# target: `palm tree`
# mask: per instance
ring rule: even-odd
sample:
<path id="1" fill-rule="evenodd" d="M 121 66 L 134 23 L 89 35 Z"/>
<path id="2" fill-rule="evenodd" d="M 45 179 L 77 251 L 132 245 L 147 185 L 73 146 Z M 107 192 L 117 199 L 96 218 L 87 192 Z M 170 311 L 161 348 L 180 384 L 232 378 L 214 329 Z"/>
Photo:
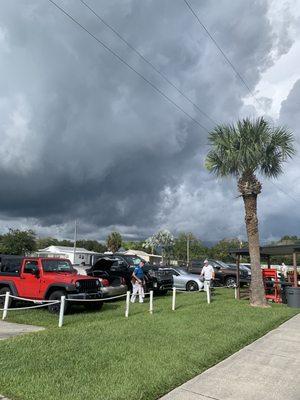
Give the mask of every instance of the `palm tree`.
<path id="1" fill-rule="evenodd" d="M 259 237 L 257 211 L 257 197 L 261 192 L 262 186 L 256 175 L 260 175 L 269 178 L 276 178 L 282 171 L 282 165 L 295 154 L 293 134 L 283 127 L 274 127 L 262 117 L 254 120 L 248 118 L 231 125 L 218 125 L 209 135 L 209 141 L 211 148 L 206 158 L 206 166 L 208 170 L 220 177 L 235 176 L 238 181 L 238 190 L 243 198 L 245 210 L 245 220 L 248 238 L 252 273 L 251 280 L 251 291 L 250 304 L 256 306 L 266 306 L 260 261 Z"/>
<path id="2" fill-rule="evenodd" d="M 118 232 L 112 232 L 107 238 L 107 247 L 110 251 L 114 253 L 117 252 L 122 245 L 122 237 L 120 233 Z"/>

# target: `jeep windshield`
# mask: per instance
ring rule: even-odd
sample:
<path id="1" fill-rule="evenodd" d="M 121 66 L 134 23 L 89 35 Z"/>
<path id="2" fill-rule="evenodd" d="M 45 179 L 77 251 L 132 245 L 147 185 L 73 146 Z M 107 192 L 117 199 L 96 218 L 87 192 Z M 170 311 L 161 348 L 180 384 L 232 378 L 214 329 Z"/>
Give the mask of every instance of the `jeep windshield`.
<path id="1" fill-rule="evenodd" d="M 42 263 L 44 272 L 53 272 L 57 273 L 59 272 L 70 273 L 74 273 L 74 270 L 70 261 L 66 260 L 43 260 Z"/>

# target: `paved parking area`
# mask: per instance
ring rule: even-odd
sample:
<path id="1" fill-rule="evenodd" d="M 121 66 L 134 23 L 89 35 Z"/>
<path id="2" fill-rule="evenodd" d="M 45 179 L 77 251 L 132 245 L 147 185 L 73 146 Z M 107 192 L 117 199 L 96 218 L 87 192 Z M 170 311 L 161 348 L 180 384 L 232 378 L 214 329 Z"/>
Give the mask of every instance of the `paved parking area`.
<path id="1" fill-rule="evenodd" d="M 233 355 L 164 396 L 161 400 L 276 400 L 300 400 L 300 313 L 282 325 Z"/>
<path id="2" fill-rule="evenodd" d="M 4 321 L 0 321 L 0 340 L 8 339 L 15 336 L 21 335 L 25 333 L 33 332 L 37 331 L 44 330 L 44 328 L 30 325 L 19 324 L 6 322 Z M 2 399 L 0 395 L 0 400 Z"/>

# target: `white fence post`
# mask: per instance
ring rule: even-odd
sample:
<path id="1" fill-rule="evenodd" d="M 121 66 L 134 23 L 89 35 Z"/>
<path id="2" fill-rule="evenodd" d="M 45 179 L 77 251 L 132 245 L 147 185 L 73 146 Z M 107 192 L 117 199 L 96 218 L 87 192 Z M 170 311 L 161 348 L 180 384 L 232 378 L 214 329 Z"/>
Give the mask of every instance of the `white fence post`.
<path id="1" fill-rule="evenodd" d="M 7 291 L 5 295 L 5 299 L 3 313 L 2 320 L 4 320 L 6 318 L 7 314 L 8 307 L 9 303 L 9 300 L 10 292 Z"/>
<path id="2" fill-rule="evenodd" d="M 66 297 L 65 296 L 61 296 L 60 310 L 59 315 L 59 323 L 58 327 L 61 328 L 63 325 L 64 315 L 65 305 L 65 301 Z"/>
<path id="3" fill-rule="evenodd" d="M 149 310 L 150 314 L 153 314 L 153 290 L 150 290 L 150 303 Z"/>
<path id="4" fill-rule="evenodd" d="M 172 310 L 175 311 L 176 303 L 176 287 L 173 287 L 173 291 L 172 302 Z"/>
<path id="5" fill-rule="evenodd" d="M 129 315 L 129 311 L 130 297 L 130 291 L 127 291 L 126 298 L 125 316 L 127 319 Z"/>
<path id="6" fill-rule="evenodd" d="M 236 300 L 238 296 L 237 295 L 237 285 L 236 287 L 235 285 L 234 290 L 235 293 L 234 294 Z"/>
<path id="7" fill-rule="evenodd" d="M 207 283 L 206 287 L 207 293 L 207 303 L 210 304 L 211 300 L 210 285 L 210 283 Z"/>

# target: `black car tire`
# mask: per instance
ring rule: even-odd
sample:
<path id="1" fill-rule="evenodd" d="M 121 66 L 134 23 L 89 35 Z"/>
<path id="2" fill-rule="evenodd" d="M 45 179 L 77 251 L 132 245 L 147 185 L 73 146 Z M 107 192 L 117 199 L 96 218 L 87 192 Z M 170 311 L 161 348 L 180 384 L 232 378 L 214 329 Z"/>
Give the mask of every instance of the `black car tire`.
<path id="1" fill-rule="evenodd" d="M 189 281 L 186 285 L 186 290 L 189 291 L 198 291 L 199 289 L 199 288 L 198 284 L 194 281 Z"/>
<path id="2" fill-rule="evenodd" d="M 160 295 L 166 295 L 168 291 L 167 289 L 160 289 L 157 291 L 153 291 L 156 293 Z"/>
<path id="3" fill-rule="evenodd" d="M 232 287 L 236 286 L 236 278 L 234 277 L 227 277 L 225 281 L 225 286 L 228 287 Z"/>
<path id="4" fill-rule="evenodd" d="M 88 302 L 84 304 L 85 309 L 91 311 L 96 311 L 101 310 L 103 306 L 103 302 L 98 301 L 96 302 Z"/>
<path id="5" fill-rule="evenodd" d="M 11 295 L 12 293 L 9 287 L 7 286 L 0 288 L 0 295 L 5 295 L 8 291 Z M 4 308 L 5 298 L 5 296 L 1 296 L 0 299 L 0 308 Z M 8 304 L 8 308 L 10 308 L 12 304 L 12 299 L 10 296 Z"/>
<path id="6" fill-rule="evenodd" d="M 66 294 L 66 292 L 62 290 L 59 290 L 52 292 L 49 297 L 49 300 L 61 300 L 61 296 L 65 296 Z M 60 311 L 60 303 L 56 303 L 48 306 L 48 311 L 52 314 L 58 314 Z M 64 314 L 65 314 L 69 311 L 70 307 L 70 303 L 66 301 L 65 304 Z"/>

